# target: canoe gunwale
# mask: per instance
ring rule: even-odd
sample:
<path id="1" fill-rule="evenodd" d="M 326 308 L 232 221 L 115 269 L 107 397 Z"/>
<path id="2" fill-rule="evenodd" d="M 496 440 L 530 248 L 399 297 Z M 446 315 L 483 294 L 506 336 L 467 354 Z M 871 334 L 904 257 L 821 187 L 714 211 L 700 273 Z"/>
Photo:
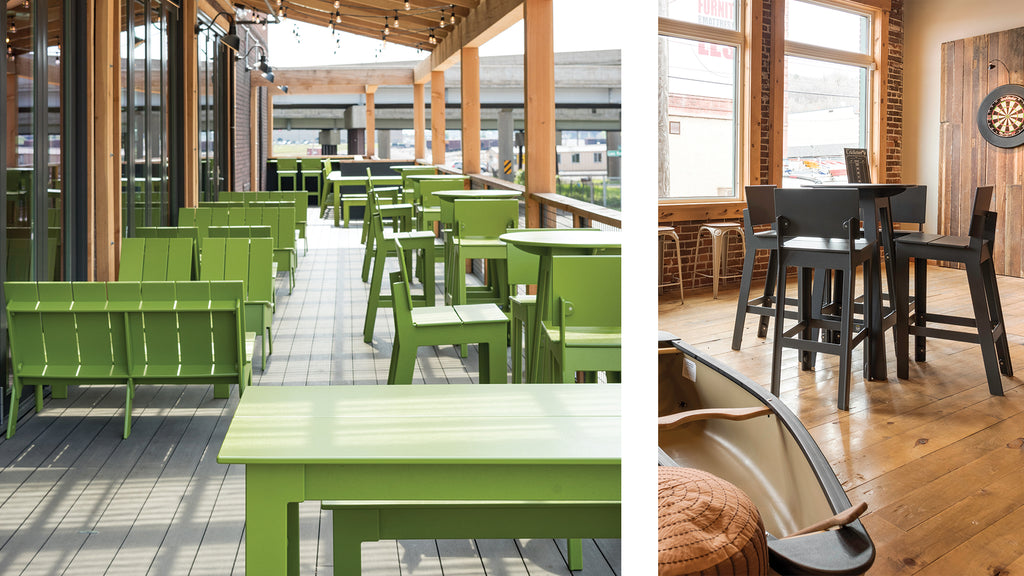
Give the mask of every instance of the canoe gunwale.
<path id="1" fill-rule="evenodd" d="M 665 340 L 668 335 L 662 332 L 658 340 L 670 343 L 673 347 L 737 385 L 772 411 L 792 437 L 808 462 L 834 515 L 851 507 L 851 502 L 829 463 L 813 438 L 796 415 L 780 400 L 761 386 L 713 358 L 706 355 L 679 339 Z M 785 554 L 783 550 L 804 548 L 815 545 L 815 541 L 825 547 L 817 550 L 818 554 L 826 553 L 829 548 L 841 548 L 846 552 L 848 547 L 840 544 L 858 542 L 871 548 L 867 561 L 855 566 L 845 566 L 837 572 L 825 572 L 821 573 L 852 574 L 863 573 L 872 565 L 875 555 L 874 545 L 864 526 L 859 519 L 837 530 L 789 539 L 768 538 L 771 552 Z M 794 547 L 796 539 L 808 539 Z M 786 561 L 791 559 L 783 557 L 774 559 Z M 836 552 L 836 556 L 846 556 L 841 552 Z M 796 569 L 795 565 L 788 565 L 788 569 Z"/>

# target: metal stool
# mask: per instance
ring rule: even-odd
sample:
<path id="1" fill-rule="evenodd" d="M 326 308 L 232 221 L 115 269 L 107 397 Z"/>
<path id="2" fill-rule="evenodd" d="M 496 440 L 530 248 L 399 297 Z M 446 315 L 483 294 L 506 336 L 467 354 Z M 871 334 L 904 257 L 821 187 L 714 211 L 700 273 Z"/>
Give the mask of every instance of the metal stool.
<path id="1" fill-rule="evenodd" d="M 680 252 L 679 238 L 673 226 L 659 226 L 658 231 L 660 252 L 661 270 L 658 287 L 663 288 L 669 286 L 679 286 L 681 304 L 685 303 L 684 302 L 682 280 L 682 266 Z M 664 272 L 665 262 L 664 258 L 665 246 L 667 242 L 674 242 L 675 246 L 675 255 L 677 270 L 677 275 L 675 281 L 661 282 L 664 277 Z"/>
<path id="2" fill-rule="evenodd" d="M 715 222 L 701 225 L 697 235 L 697 244 L 694 250 L 694 280 L 698 274 L 697 269 L 697 259 L 705 230 L 711 239 L 712 251 L 712 274 L 698 273 L 702 276 L 713 278 L 713 298 L 717 300 L 719 278 L 737 278 L 742 276 L 741 272 L 729 274 L 726 267 L 727 251 L 727 234 L 732 233 L 738 236 L 745 250 L 745 242 L 743 232 L 743 227 L 740 223 L 732 222 Z"/>

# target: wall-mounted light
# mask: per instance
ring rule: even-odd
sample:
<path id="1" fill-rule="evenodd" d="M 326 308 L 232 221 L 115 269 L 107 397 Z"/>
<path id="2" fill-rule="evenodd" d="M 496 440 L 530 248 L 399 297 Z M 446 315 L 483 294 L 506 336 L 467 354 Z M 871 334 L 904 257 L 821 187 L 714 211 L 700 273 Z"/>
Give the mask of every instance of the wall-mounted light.
<path id="1" fill-rule="evenodd" d="M 241 40 L 237 34 L 235 22 L 229 18 L 229 25 L 227 33 L 219 37 L 220 42 L 237 53 L 240 50 Z M 211 29 L 218 18 L 222 15 L 231 17 L 233 14 L 226 12 L 218 12 L 210 23 L 205 25 L 205 29 Z M 202 31 L 204 24 L 198 22 L 195 27 L 195 32 L 197 35 Z"/>

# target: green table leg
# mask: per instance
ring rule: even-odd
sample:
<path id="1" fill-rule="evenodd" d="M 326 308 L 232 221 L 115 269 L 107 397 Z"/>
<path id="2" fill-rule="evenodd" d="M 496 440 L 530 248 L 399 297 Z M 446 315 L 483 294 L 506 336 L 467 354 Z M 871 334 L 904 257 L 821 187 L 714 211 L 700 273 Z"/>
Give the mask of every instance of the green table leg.
<path id="1" fill-rule="evenodd" d="M 298 542 L 298 502 L 304 500 L 304 466 L 279 465 L 265 466 L 250 464 L 246 466 L 246 541 L 245 545 L 246 563 L 246 575 L 251 576 L 265 575 L 270 576 L 297 576 L 299 565 Z"/>
<path id="2" fill-rule="evenodd" d="M 334 227 L 339 227 L 339 214 L 340 198 L 341 190 L 340 181 L 332 183 L 334 188 L 333 201 L 333 211 Z"/>

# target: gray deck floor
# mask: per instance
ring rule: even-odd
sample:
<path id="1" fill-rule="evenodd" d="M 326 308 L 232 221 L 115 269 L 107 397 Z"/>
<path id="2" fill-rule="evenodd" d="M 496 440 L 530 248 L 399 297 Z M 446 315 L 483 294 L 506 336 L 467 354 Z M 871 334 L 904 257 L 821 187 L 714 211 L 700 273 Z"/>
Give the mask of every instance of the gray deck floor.
<path id="1" fill-rule="evenodd" d="M 46 400 L 43 412 L 23 415 L 13 440 L 0 439 L 0 575 L 244 575 L 244 466 L 217 464 L 216 456 L 238 400 L 235 390 L 229 400 L 213 399 L 211 386 L 150 386 L 137 389 L 132 434 L 122 441 L 124 387 L 72 387 L 67 400 Z M 309 254 L 300 257 L 295 291 L 288 296 L 285 276 L 278 278 L 278 308 L 274 318 L 274 351 L 264 373 L 255 361 L 254 385 L 385 385 L 393 327 L 390 309 L 379 313 L 373 344 L 363 344 L 361 335 L 368 286 L 359 281 L 361 255 L 358 224 L 349 230 L 333 228 L 311 208 L 309 220 Z M 363 574 L 384 576 L 453 575 L 568 575 L 564 540 L 438 540 L 434 541 L 385 541 L 363 544 Z M 302 574 L 331 574 L 332 565 L 330 516 L 314 501 L 300 505 Z M 464 383 L 477 381 L 476 349 L 464 362 L 452 346 L 419 350 L 415 382 Z M 585 540 L 583 575 L 620 575 L 620 540 Z"/>

